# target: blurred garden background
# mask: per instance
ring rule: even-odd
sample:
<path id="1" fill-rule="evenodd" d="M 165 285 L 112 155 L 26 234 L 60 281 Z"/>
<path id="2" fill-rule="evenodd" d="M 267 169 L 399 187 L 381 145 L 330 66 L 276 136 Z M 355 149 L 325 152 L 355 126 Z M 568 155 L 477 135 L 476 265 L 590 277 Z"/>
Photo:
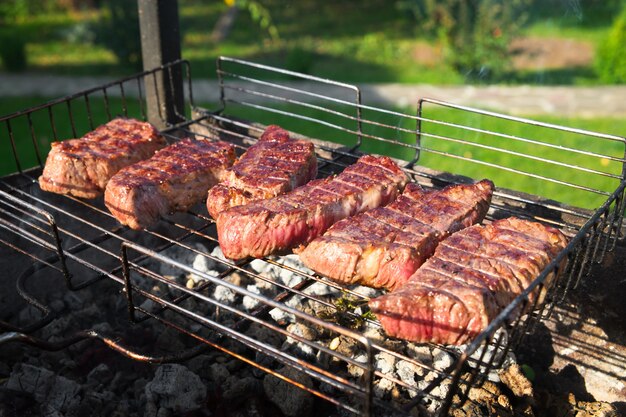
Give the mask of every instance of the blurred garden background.
<path id="1" fill-rule="evenodd" d="M 390 82 L 447 84 L 480 83 L 587 85 L 626 82 L 626 58 L 623 53 L 626 25 L 622 0 L 351 0 L 323 1 L 303 0 L 288 2 L 277 0 L 179 0 L 183 57 L 191 61 L 199 76 L 213 77 L 215 58 L 220 55 L 230 55 L 268 63 L 298 71 L 348 82 Z M 136 3 L 125 0 L 0 0 L 0 55 L 3 71 L 22 71 L 77 75 L 125 75 L 141 68 Z M 231 17 L 232 25 L 224 24 Z"/>
<path id="2" fill-rule="evenodd" d="M 357 84 L 385 84 L 489 87 L 534 86 L 578 88 L 611 88 L 626 83 L 626 0 L 339 0 L 335 1 L 225 0 L 178 0 L 183 58 L 190 61 L 194 79 L 215 79 L 215 61 L 221 55 L 241 58 L 316 76 Z M 0 80 L 13 80 L 9 76 L 32 77 L 57 75 L 75 79 L 87 76 L 118 77 L 135 73 L 142 69 L 137 6 L 134 0 L 0 0 Z M 598 98 L 596 111 L 578 115 L 541 112 L 529 116 L 539 120 L 622 136 L 626 135 L 626 118 L 603 114 L 602 103 Z M 51 99 L 42 94 L 2 97 L 0 85 L 0 117 Z M 506 185 L 562 200 L 561 189 L 528 187 L 511 179 Z M 616 142 L 608 152 L 616 158 L 623 156 L 623 143 Z M 0 175 L 14 171 L 15 167 L 4 159 L 0 164 Z M 592 151 L 604 145 L 589 141 L 576 145 Z M 613 180 L 595 186 L 608 190 L 615 189 Z M 0 153 L 10 152 L 8 141 L 1 139 Z M 482 166 L 464 175 L 486 175 Z M 573 203 L 592 207 L 597 205 L 574 199 Z M 414 114 L 416 110 L 397 107 L 393 109 Z M 262 115 L 250 114 L 251 118 L 261 121 Z M 619 163 L 607 160 L 618 171 Z M 499 107 L 494 110 L 507 113 L 507 108 Z M 515 134 L 530 136 L 523 129 Z M 582 172 L 579 182 L 588 180 Z M 366 151 L 379 152 L 383 149 L 373 148 Z M 41 143 L 44 150 L 50 143 Z M 454 166 L 439 168 L 453 170 Z M 443 118 L 451 115 L 436 114 Z"/>

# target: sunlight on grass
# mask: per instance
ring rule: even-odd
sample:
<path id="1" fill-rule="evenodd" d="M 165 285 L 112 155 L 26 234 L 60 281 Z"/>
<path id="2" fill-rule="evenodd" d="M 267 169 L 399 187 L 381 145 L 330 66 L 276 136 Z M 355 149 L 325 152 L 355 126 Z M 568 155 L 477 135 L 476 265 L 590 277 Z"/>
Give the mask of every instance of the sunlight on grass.
<path id="1" fill-rule="evenodd" d="M 553 19 L 549 19 L 536 23 L 524 30 L 524 34 L 528 36 L 549 37 L 592 42 L 596 46 L 605 40 L 610 30 L 609 24 L 603 27 L 589 27 L 583 29 L 577 26 L 569 26 L 561 24 Z"/>
<path id="2" fill-rule="evenodd" d="M 52 41 L 47 43 L 30 44 L 26 47 L 29 55 L 29 63 L 39 67 L 60 66 L 72 66 L 98 64 L 103 65 L 107 64 L 112 65 L 117 64 L 117 59 L 113 53 L 105 48 L 100 46 L 84 44 L 75 44 L 69 49 L 64 41 Z"/>
<path id="3" fill-rule="evenodd" d="M 422 150 L 419 165 L 476 179 L 491 178 L 498 186 L 539 195 L 584 208 L 597 208 L 607 197 L 522 174 L 540 175 L 559 181 L 609 192 L 614 191 L 620 181 L 597 173 L 587 172 L 583 169 L 621 175 L 621 163 L 614 158 L 624 158 L 624 143 L 603 140 L 583 135 L 578 135 L 441 108 L 425 108 L 421 142 Z M 230 105 L 227 109 L 228 114 L 266 124 L 278 124 L 290 130 L 315 138 L 352 146 L 356 143 L 356 134 L 324 126 L 320 121 L 355 131 L 356 123 L 353 119 L 321 110 L 280 107 L 278 111 L 293 111 L 313 120 L 299 119 L 262 110 Z M 365 109 L 363 113 L 363 152 L 389 155 L 407 161 L 414 159 L 416 148 L 416 121 L 412 118 Z M 626 119 L 575 119 L 543 117 L 541 121 L 618 135 L 626 133 Z M 11 122 L 22 168 L 37 165 L 37 159 L 26 118 L 22 117 Z M 36 142 L 43 162 L 54 137 L 47 111 L 37 111 L 32 117 Z M 58 140 L 74 137 L 66 106 L 62 105 L 53 109 Z M 8 156 L 0 160 L 0 176 L 17 170 L 9 139 L 3 129 L 0 144 L 0 153 Z M 78 137 L 90 129 L 86 109 L 81 99 L 77 99 L 72 111 Z M 0 114 L 6 114 L 16 110 L 16 105 L 25 108 L 46 101 L 38 98 L 0 99 Z M 534 144 L 439 124 L 435 120 L 496 132 L 539 142 Z M 94 97 L 91 101 L 93 126 L 106 122 L 107 118 L 103 101 Z M 122 100 L 111 98 L 109 112 L 113 115 L 123 114 Z M 138 103 L 131 99 L 128 103 L 129 115 L 140 116 Z M 354 108 L 344 106 L 332 108 L 349 116 L 355 116 Z M 596 157 L 568 151 L 565 147 L 601 155 Z M 408 115 L 414 114 L 415 110 L 398 109 Z M 486 166 L 481 161 L 501 167 Z M 210 109 L 216 105 L 204 105 Z"/>

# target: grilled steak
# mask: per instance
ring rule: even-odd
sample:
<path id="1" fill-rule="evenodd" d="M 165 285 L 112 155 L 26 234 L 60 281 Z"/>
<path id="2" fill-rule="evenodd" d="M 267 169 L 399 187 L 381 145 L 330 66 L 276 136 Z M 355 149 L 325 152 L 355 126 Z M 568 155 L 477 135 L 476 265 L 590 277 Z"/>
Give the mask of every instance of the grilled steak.
<path id="1" fill-rule="evenodd" d="M 135 229 L 148 227 L 164 215 L 176 211 L 184 211 L 204 199 L 209 188 L 218 183 L 222 178 L 227 168 L 234 162 L 235 157 L 234 146 L 225 142 L 211 142 L 203 140 L 194 140 L 186 138 L 159 151 L 150 158 L 120 170 L 108 183 L 105 193 L 105 203 L 113 215 L 123 224 Z"/>
<path id="2" fill-rule="evenodd" d="M 287 131 L 277 126 L 273 125 L 267 128 L 255 145 L 251 146 L 235 164 L 228 170 L 222 183 L 209 190 L 207 201 L 207 208 L 212 217 L 216 219 L 219 213 L 233 206 L 242 205 L 255 200 L 272 198 L 302 185 L 315 178 L 317 174 L 317 161 L 313 144 L 309 141 L 292 139 Z"/>
<path id="3" fill-rule="evenodd" d="M 299 255 L 305 265 L 317 272 L 343 284 L 359 284 L 392 290 L 403 285 L 424 261 L 432 255 L 439 241 L 455 231 L 481 221 L 487 212 L 493 191 L 493 182 L 484 180 L 472 185 L 453 185 L 438 191 L 426 192 L 418 185 L 409 183 L 400 197 L 390 204 L 340 221 L 332 226 L 324 235 L 312 241 Z"/>
<path id="4" fill-rule="evenodd" d="M 75 196 L 86 198 L 95 198 L 103 192 L 109 179 L 122 168 L 149 157 L 156 151 L 166 145 L 165 140 L 151 124 L 133 119 L 116 118 L 88 133 L 81 138 L 52 143 L 52 147 L 47 157 L 46 163 L 42 174 L 39 178 L 39 183 L 42 190 L 63 194 L 71 194 Z"/>
<path id="5" fill-rule="evenodd" d="M 274 252 L 287 250 L 307 243 L 324 232 L 334 223 L 344 218 L 388 203 L 394 199 L 407 182 L 407 176 L 389 157 L 368 155 L 362 157 L 355 163 L 336 176 L 313 181 L 290 192 L 267 200 L 259 200 L 243 206 L 234 207 L 219 214 L 217 221 L 217 228 L 220 245 L 225 256 L 232 259 L 241 259 L 249 256 L 260 257 Z"/>
<path id="6" fill-rule="evenodd" d="M 420 267 L 399 290 L 387 294 L 370 301 L 370 306 L 389 335 L 417 342 L 429 342 L 447 344 L 464 344 L 480 333 L 496 315 L 527 287 L 567 243 L 566 239 L 560 231 L 542 224 L 516 218 L 508 218 L 496 221 L 486 226 L 473 226 L 456 233 L 439 244 L 433 256 Z M 535 289 L 528 297 L 531 301 L 540 296 Z"/>

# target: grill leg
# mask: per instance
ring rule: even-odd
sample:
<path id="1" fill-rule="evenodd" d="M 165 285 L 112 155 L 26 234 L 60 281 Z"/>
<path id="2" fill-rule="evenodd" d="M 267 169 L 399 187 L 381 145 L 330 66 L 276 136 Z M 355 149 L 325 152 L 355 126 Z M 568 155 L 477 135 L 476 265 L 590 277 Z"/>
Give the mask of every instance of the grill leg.
<path id="1" fill-rule="evenodd" d="M 178 8 L 178 0 L 138 0 L 139 17 L 141 34 L 142 57 L 144 70 L 149 70 L 159 67 L 164 64 L 181 59 L 181 49 Z M 160 128 L 182 121 L 184 112 L 184 98 L 181 66 L 176 65 L 145 78 L 145 85 L 148 120 Z"/>

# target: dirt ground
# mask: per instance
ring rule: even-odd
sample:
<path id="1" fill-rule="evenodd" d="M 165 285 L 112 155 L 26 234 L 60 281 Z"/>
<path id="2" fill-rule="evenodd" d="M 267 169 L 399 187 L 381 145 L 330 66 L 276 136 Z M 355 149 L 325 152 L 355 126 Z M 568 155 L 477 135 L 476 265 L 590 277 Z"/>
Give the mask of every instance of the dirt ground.
<path id="1" fill-rule="evenodd" d="M 513 54 L 512 61 L 514 68 L 519 70 L 548 69 L 553 69 L 577 67 L 582 67 L 590 65 L 593 61 L 594 57 L 594 51 L 591 42 L 582 41 L 567 39 L 551 39 L 527 37 L 523 38 L 514 39 L 509 48 Z"/>
<path id="2" fill-rule="evenodd" d="M 588 66 L 593 62 L 594 56 L 593 46 L 591 42 L 570 39 L 552 38 L 521 37 L 513 40 L 510 46 L 513 68 L 517 70 L 545 70 Z M 443 52 L 441 46 L 429 44 L 425 42 L 418 42 L 413 51 L 413 57 L 423 65 L 432 67 L 443 61 Z"/>

